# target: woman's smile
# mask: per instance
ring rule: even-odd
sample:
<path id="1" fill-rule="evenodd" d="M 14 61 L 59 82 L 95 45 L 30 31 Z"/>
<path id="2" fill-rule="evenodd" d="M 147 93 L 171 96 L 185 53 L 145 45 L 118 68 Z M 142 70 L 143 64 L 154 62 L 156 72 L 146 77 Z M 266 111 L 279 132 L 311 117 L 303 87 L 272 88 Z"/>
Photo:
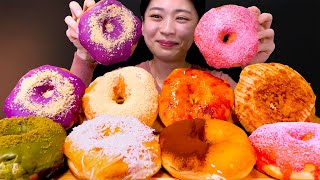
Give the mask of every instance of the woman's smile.
<path id="1" fill-rule="evenodd" d="M 166 40 L 157 40 L 157 41 L 160 45 L 162 47 L 166 48 L 170 48 L 179 44 L 180 43 L 174 42 L 176 41 L 172 41 L 168 40 L 170 41 Z"/>

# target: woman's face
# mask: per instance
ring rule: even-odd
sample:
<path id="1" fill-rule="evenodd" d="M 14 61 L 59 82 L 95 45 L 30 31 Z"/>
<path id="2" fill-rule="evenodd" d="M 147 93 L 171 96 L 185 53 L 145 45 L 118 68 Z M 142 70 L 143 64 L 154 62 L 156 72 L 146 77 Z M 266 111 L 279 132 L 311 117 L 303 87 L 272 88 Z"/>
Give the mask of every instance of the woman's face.
<path id="1" fill-rule="evenodd" d="M 187 52 L 191 46 L 193 42 L 193 35 L 199 18 L 195 9 L 192 3 L 188 0 L 151 0 L 149 5 L 146 10 L 142 27 L 142 32 L 146 43 L 148 47 L 155 57 L 164 60 L 168 61 L 180 59 L 185 57 Z"/>

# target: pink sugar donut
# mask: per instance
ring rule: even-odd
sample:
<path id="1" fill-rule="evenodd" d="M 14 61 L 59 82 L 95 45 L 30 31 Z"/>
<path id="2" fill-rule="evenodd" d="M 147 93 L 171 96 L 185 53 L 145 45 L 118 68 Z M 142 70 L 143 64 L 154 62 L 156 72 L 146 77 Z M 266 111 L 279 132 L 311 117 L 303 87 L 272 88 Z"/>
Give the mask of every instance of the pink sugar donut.
<path id="1" fill-rule="evenodd" d="M 49 118 L 58 123 L 60 123 L 66 130 L 70 127 L 77 121 L 81 105 L 81 100 L 86 87 L 82 80 L 64 69 L 58 67 L 47 65 L 43 65 L 28 72 L 22 77 L 6 99 L 4 105 L 4 112 L 7 117 L 18 117 L 37 116 Z"/>
<path id="2" fill-rule="evenodd" d="M 224 5 L 224 6 L 213 8 L 204 14 L 200 20 L 195 30 L 194 37 L 195 43 L 204 57 L 208 65 L 218 69 L 221 68 L 228 68 L 240 66 L 247 64 L 256 54 L 258 50 L 258 22 L 256 16 L 245 7 L 234 5 Z"/>
<path id="3" fill-rule="evenodd" d="M 308 122 L 280 122 L 272 124 L 266 124 L 256 129 L 249 137 L 250 140 L 256 152 L 258 158 L 256 165 L 259 170 L 269 175 L 278 179 L 315 179 L 319 178 L 320 172 L 320 124 Z"/>
<path id="4" fill-rule="evenodd" d="M 128 9 L 120 2 L 116 0 L 102 0 L 97 3 L 94 7 L 86 11 L 80 19 L 78 27 L 79 29 L 79 40 L 81 44 L 99 64 L 110 65 L 127 60 L 133 53 L 140 37 L 142 33 L 141 30 L 141 21 Z"/>

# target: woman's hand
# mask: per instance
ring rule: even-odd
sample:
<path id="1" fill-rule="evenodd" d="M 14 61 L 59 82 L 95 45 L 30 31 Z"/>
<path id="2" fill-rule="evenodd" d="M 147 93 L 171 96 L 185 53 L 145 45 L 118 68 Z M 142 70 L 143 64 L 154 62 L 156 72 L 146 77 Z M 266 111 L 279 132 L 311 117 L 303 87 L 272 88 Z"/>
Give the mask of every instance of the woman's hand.
<path id="1" fill-rule="evenodd" d="M 81 59 L 94 62 L 94 61 L 87 51 L 80 43 L 78 33 L 79 35 L 78 28 L 78 20 L 87 9 L 92 7 L 95 5 L 95 1 L 93 0 L 85 0 L 84 3 L 83 8 L 81 8 L 81 7 L 77 2 L 73 1 L 69 3 L 69 6 L 72 16 L 66 16 L 64 20 L 67 25 L 68 25 L 68 30 L 67 28 L 66 34 L 69 39 L 74 45 L 77 49 L 77 54 Z"/>
<path id="2" fill-rule="evenodd" d="M 257 7 L 254 6 L 247 8 L 256 15 L 259 23 L 258 32 L 259 43 L 258 48 L 258 52 L 256 55 L 247 65 L 252 64 L 258 63 L 262 63 L 266 61 L 274 50 L 275 49 L 274 36 L 274 30 L 269 27 L 271 27 L 273 16 L 269 13 L 262 13 L 262 15 L 260 11 Z"/>

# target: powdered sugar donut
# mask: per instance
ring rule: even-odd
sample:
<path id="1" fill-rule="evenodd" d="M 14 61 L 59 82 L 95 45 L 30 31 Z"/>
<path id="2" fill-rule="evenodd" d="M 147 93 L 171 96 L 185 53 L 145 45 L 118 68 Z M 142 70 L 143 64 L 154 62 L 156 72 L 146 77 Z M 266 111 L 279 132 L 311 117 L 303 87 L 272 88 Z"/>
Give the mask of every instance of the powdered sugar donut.
<path id="1" fill-rule="evenodd" d="M 121 68 L 107 73 L 95 79 L 86 90 L 83 99 L 83 109 L 87 119 L 92 119 L 98 116 L 104 115 L 125 116 L 132 116 L 138 119 L 142 122 L 151 127 L 158 115 L 158 92 L 156 88 L 155 81 L 151 74 L 147 71 L 139 67 L 129 66 L 127 67 Z"/>
<path id="2" fill-rule="evenodd" d="M 195 30 L 194 36 L 194 40 L 200 51 L 203 55 L 209 65 L 215 68 L 229 68 L 247 64 L 256 54 L 258 50 L 258 21 L 254 14 L 244 7 L 235 5 L 224 5 L 224 6 L 213 8 L 204 14 L 200 20 Z"/>
<path id="3" fill-rule="evenodd" d="M 72 172 L 80 179 L 93 179 L 97 180 L 112 179 L 147 179 L 159 171 L 161 164 L 160 148 L 158 136 L 153 134 L 153 129 L 140 122 L 138 119 L 131 117 L 99 116 L 92 120 L 88 121 L 84 121 L 84 123 L 74 128 L 67 138 L 64 145 L 64 152 L 68 158 L 68 165 Z"/>
<path id="4" fill-rule="evenodd" d="M 34 116 L 47 117 L 60 124 L 66 129 L 72 126 L 78 119 L 79 112 L 81 105 L 81 99 L 84 93 L 86 87 L 81 79 L 64 69 L 57 67 L 48 65 L 44 65 L 34 69 L 25 74 L 18 82 L 17 84 L 6 99 L 4 105 L 4 112 L 7 117 L 18 117 Z"/>
<path id="5" fill-rule="evenodd" d="M 278 179 L 318 179 L 320 174 L 320 163 L 319 159 L 320 155 L 320 124 L 307 122 L 279 122 L 272 124 L 268 124 L 261 126 L 252 133 L 249 138 L 257 154 L 257 161 L 256 165 L 258 169 Z"/>
<path id="6" fill-rule="evenodd" d="M 79 29 L 79 40 L 81 44 L 90 54 L 97 62 L 105 65 L 109 65 L 123 61 L 127 60 L 132 54 L 141 35 L 141 23 L 139 19 L 128 9 L 120 2 L 116 0 L 103 0 L 98 2 L 95 6 L 90 9 L 86 11 L 80 19 L 78 27 Z"/>

